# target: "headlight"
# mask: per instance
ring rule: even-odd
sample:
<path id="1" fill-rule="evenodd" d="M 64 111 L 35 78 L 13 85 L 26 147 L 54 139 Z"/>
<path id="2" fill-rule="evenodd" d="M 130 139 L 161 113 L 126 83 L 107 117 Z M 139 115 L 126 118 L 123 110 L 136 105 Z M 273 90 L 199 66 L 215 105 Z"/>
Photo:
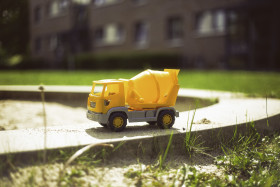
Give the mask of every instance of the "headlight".
<path id="1" fill-rule="evenodd" d="M 96 102 L 92 102 L 91 100 L 90 105 L 90 107 L 95 108 L 96 106 Z"/>

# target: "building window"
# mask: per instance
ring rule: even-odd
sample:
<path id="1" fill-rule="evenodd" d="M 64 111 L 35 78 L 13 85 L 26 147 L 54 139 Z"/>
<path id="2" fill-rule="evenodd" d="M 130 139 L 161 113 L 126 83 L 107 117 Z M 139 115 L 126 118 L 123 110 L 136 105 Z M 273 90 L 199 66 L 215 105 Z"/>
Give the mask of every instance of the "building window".
<path id="1" fill-rule="evenodd" d="M 225 30 L 226 25 L 225 24 L 225 12 L 221 10 L 218 11 L 217 10 L 214 14 L 213 21 L 213 26 L 216 31 L 224 32 Z"/>
<path id="2" fill-rule="evenodd" d="M 207 11 L 197 14 L 196 19 L 196 29 L 197 33 L 202 34 L 206 34 L 223 33 L 225 30 L 225 11 L 223 10 L 217 10 L 213 11 Z"/>
<path id="3" fill-rule="evenodd" d="M 106 29 L 106 33 L 104 34 L 106 34 L 105 43 L 110 44 L 117 43 L 121 41 L 123 36 L 123 31 L 122 26 L 115 24 L 109 24 L 111 25 L 107 25 Z"/>
<path id="4" fill-rule="evenodd" d="M 167 20 L 167 38 L 170 40 L 181 40 L 183 37 L 183 22 L 182 18 L 178 17 L 172 17 Z"/>
<path id="5" fill-rule="evenodd" d="M 147 3 L 147 0 L 130 0 L 136 5 L 142 5 Z"/>
<path id="6" fill-rule="evenodd" d="M 140 22 L 142 21 L 138 22 L 137 22 L 134 27 L 134 40 L 137 45 L 142 46 L 147 44 L 148 40 L 148 24 L 144 22 Z"/>
<path id="7" fill-rule="evenodd" d="M 121 0 L 94 0 L 94 5 L 97 6 L 102 6 L 114 4 L 123 1 Z"/>
<path id="8" fill-rule="evenodd" d="M 40 37 L 39 37 L 35 39 L 34 48 L 36 54 L 37 52 L 37 54 L 41 52 L 42 46 L 42 41 Z"/>
<path id="9" fill-rule="evenodd" d="M 49 45 L 50 51 L 53 51 L 57 49 L 59 44 L 59 38 L 57 34 L 53 34 L 55 35 L 51 35 L 49 39 Z"/>
<path id="10" fill-rule="evenodd" d="M 50 4 L 49 3 L 47 8 L 48 12 L 48 15 L 51 17 L 55 17 L 60 15 L 64 13 L 68 7 L 69 5 L 69 0 L 53 0 Z"/>
<path id="11" fill-rule="evenodd" d="M 36 6 L 34 10 L 34 21 L 35 23 L 39 23 L 41 21 L 42 17 L 42 8 L 40 6 Z"/>
<path id="12" fill-rule="evenodd" d="M 94 35 L 95 43 L 98 44 L 102 44 L 104 39 L 104 29 L 102 28 L 98 28 L 97 30 L 96 28 Z"/>
<path id="13" fill-rule="evenodd" d="M 58 15 L 59 14 L 59 10 L 58 3 L 57 1 L 53 1 L 50 6 L 50 16 L 52 16 L 53 17 Z"/>
<path id="14" fill-rule="evenodd" d="M 95 44 L 100 45 L 106 45 L 117 44 L 121 43 L 124 39 L 124 33 L 122 25 L 113 23 L 114 24 L 109 24 L 104 27 L 103 27 L 96 29 L 94 33 L 95 33 L 94 40 L 95 38 Z"/>
<path id="15" fill-rule="evenodd" d="M 59 3 L 59 8 L 62 10 L 68 9 L 67 8 L 69 5 L 69 0 L 60 0 Z"/>

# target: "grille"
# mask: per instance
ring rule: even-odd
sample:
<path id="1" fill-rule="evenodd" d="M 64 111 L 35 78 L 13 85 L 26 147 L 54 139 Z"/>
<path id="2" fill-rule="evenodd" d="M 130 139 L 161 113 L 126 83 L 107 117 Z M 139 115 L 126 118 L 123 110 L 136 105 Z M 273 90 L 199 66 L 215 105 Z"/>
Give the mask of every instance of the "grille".
<path id="1" fill-rule="evenodd" d="M 90 106 L 93 108 L 97 107 L 96 106 L 96 102 L 90 102 Z"/>

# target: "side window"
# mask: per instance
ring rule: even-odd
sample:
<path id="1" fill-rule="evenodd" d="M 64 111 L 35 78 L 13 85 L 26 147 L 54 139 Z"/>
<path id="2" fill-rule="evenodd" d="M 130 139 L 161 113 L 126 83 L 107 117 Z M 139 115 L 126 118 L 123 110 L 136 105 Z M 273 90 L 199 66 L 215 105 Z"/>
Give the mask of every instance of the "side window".
<path id="1" fill-rule="evenodd" d="M 119 85 L 117 84 L 110 84 L 105 87 L 105 91 L 104 96 L 106 97 L 118 94 L 119 92 Z"/>

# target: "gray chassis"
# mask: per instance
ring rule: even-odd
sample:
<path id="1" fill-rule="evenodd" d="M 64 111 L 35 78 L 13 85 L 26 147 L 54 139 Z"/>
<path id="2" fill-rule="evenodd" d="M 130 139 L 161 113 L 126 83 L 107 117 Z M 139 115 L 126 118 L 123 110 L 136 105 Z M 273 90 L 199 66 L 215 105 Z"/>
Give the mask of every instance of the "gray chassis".
<path id="1" fill-rule="evenodd" d="M 128 111 L 128 108 L 126 107 L 113 107 L 115 108 L 111 108 L 106 114 L 91 112 L 93 111 L 88 110 L 87 114 L 87 118 L 94 121 L 98 122 L 102 124 L 107 124 L 108 121 L 111 114 L 116 112 L 120 112 L 125 113 L 127 117 L 129 122 L 156 122 L 158 117 L 159 113 L 164 110 L 169 110 L 173 111 L 176 117 L 179 117 L 179 112 L 174 109 L 176 108 L 170 107 L 164 107 L 153 110 L 132 111 Z"/>

